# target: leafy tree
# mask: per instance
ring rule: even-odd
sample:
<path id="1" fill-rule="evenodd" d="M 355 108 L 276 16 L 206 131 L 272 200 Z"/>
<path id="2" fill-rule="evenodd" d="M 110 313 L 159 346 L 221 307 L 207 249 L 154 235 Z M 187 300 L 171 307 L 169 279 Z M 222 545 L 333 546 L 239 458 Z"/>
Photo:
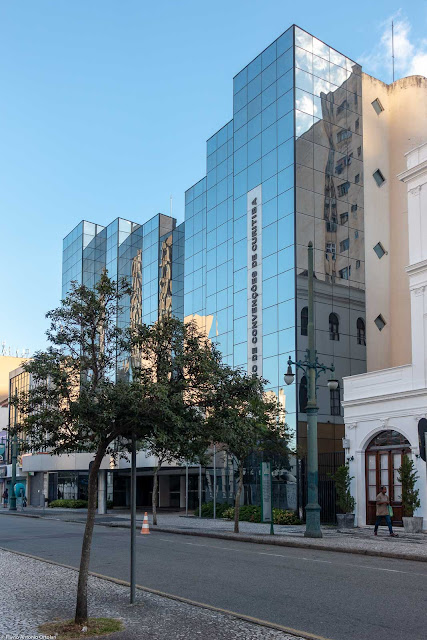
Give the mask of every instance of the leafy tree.
<path id="1" fill-rule="evenodd" d="M 337 497 L 337 504 L 343 513 L 353 513 L 355 506 L 355 500 L 351 494 L 350 488 L 352 477 L 350 477 L 349 469 L 348 465 L 342 465 L 336 470 L 335 474 L 329 474 L 332 480 L 334 480 Z"/>
<path id="2" fill-rule="evenodd" d="M 158 474 L 163 463 L 203 462 L 210 440 L 210 436 L 207 426 L 206 417 L 215 402 L 217 385 L 223 368 L 220 354 L 212 344 L 193 322 L 185 323 L 169 315 L 163 315 L 153 326 L 141 325 L 130 330 L 132 345 L 132 370 L 134 376 L 142 385 L 160 383 L 165 392 L 164 403 L 168 406 L 169 415 L 158 415 L 152 426 L 152 430 L 144 443 L 145 450 L 158 459 L 154 470 L 152 501 L 153 515 L 153 525 L 157 524 Z"/>
<path id="3" fill-rule="evenodd" d="M 50 344 L 46 351 L 37 353 L 23 368 L 31 375 L 30 388 L 14 399 L 20 418 L 17 428 L 23 438 L 23 449 L 27 451 L 47 450 L 54 455 L 75 452 L 89 452 L 94 454 L 88 481 L 88 511 L 82 545 L 75 618 L 76 623 L 82 624 L 88 619 L 87 586 L 90 554 L 96 508 L 98 472 L 105 454 L 113 453 L 113 443 L 119 438 L 125 450 L 133 432 L 141 440 L 150 432 L 154 412 L 158 415 L 164 394 L 160 385 L 153 385 L 147 380 L 143 389 L 139 382 L 115 382 L 116 354 L 127 350 L 131 347 L 124 331 L 115 325 L 121 299 L 130 292 L 125 282 L 115 283 L 104 273 L 93 289 L 73 284 L 71 291 L 56 309 L 46 314 L 51 323 L 47 335 Z"/>
<path id="4" fill-rule="evenodd" d="M 264 388 L 266 381 L 256 376 L 250 376 L 240 370 L 224 367 L 218 389 L 213 410 L 209 418 L 211 425 L 210 429 L 217 443 L 219 449 L 227 452 L 237 465 L 238 483 L 235 499 L 234 518 L 234 532 L 239 533 L 239 521 L 240 499 L 243 487 L 245 461 L 252 452 L 264 452 L 289 455 L 289 432 L 281 416 L 276 397 L 273 393 L 266 392 Z"/>
<path id="5" fill-rule="evenodd" d="M 414 488 L 419 477 L 419 475 L 416 469 L 413 461 L 407 455 L 403 455 L 402 459 L 402 463 L 398 471 L 398 478 L 402 485 L 402 505 L 405 516 L 409 517 L 413 517 L 414 511 L 421 506 L 419 498 L 419 489 Z"/>

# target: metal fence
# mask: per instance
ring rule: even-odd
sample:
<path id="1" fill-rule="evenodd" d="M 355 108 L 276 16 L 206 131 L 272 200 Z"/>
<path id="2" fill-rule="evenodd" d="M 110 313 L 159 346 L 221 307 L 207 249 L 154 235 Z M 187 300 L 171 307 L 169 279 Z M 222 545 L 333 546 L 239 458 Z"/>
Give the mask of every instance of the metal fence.
<path id="1" fill-rule="evenodd" d="M 335 524 L 337 510 L 335 484 L 329 474 L 334 474 L 338 467 L 345 464 L 345 452 L 322 453 L 318 457 L 319 469 L 319 503 L 321 507 L 320 519 L 322 523 Z M 307 458 L 301 459 L 301 472 L 302 504 L 305 517 L 305 506 L 307 502 Z"/>

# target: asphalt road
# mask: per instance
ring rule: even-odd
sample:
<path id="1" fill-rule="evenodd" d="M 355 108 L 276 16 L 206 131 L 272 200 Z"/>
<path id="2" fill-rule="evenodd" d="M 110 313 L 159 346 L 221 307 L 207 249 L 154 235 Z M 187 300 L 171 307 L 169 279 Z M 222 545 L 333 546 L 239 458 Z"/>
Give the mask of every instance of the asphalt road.
<path id="1" fill-rule="evenodd" d="M 308 632 L 333 640 L 424 640 L 427 636 L 425 606 L 427 599 L 427 563 L 289 548 L 152 532 L 149 536 L 137 535 L 137 584 Z M 72 566 L 78 566 L 83 528 L 83 524 L 0 515 L 0 547 L 24 552 Z M 129 581 L 129 531 L 96 526 L 94 536 L 90 570 Z"/>

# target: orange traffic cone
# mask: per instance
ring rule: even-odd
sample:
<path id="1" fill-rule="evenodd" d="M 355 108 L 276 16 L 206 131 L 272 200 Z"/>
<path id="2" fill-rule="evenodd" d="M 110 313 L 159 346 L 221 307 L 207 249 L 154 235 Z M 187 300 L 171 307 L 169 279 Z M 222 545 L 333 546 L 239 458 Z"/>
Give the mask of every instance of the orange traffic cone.
<path id="1" fill-rule="evenodd" d="M 149 528 L 148 517 L 147 512 L 145 512 L 142 526 L 141 533 L 142 534 L 148 534 L 150 533 Z"/>

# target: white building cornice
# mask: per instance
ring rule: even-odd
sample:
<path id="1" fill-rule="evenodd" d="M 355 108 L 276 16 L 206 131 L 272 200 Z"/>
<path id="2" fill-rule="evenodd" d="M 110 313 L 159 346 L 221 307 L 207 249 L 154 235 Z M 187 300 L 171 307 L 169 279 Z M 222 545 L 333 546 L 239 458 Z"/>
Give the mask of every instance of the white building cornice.
<path id="1" fill-rule="evenodd" d="M 352 415 L 348 422 L 344 423 L 347 429 L 351 429 L 355 428 L 360 424 L 371 422 L 379 422 L 382 429 L 389 429 L 394 426 L 389 424 L 396 419 L 400 419 L 408 417 L 413 418 L 415 423 L 418 424 L 419 420 L 427 415 L 427 407 L 415 410 L 410 409 L 406 410 L 402 409 L 393 411 L 388 407 L 383 410 L 375 413 L 370 411 L 368 415 L 362 414 L 358 414 Z"/>
<path id="2" fill-rule="evenodd" d="M 408 266 L 405 269 L 409 276 L 410 275 L 416 275 L 423 272 L 427 270 L 427 259 L 426 259 Z"/>
<path id="3" fill-rule="evenodd" d="M 405 398 L 412 398 L 422 396 L 426 396 L 427 394 L 426 388 L 419 388 L 421 389 L 397 391 L 389 394 L 373 396 L 365 396 L 352 400 L 344 400 L 341 404 L 346 409 L 353 407 L 361 406 L 369 404 L 380 403 L 394 401 Z"/>
<path id="4" fill-rule="evenodd" d="M 398 179 L 406 183 L 421 176 L 427 172 L 427 159 L 417 165 L 402 172 L 397 175 Z"/>

